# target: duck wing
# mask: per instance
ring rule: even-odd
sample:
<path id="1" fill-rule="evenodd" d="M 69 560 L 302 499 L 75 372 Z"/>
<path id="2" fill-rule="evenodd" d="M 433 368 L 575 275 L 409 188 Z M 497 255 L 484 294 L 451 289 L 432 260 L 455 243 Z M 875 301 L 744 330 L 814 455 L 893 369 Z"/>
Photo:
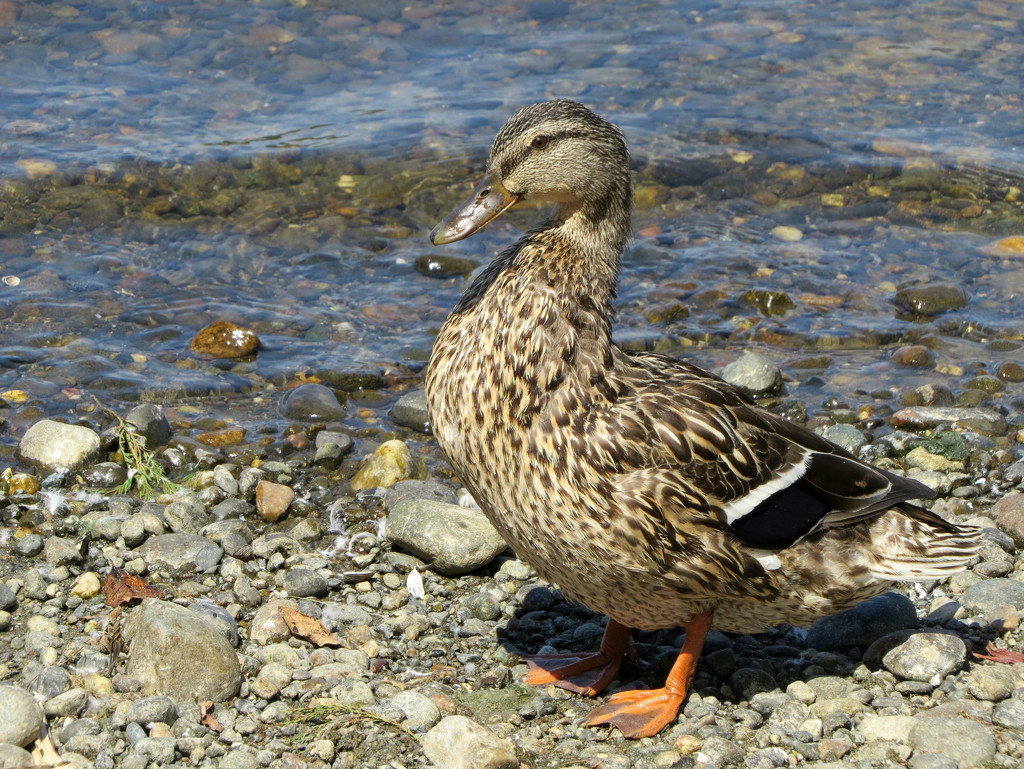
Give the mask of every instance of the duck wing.
<path id="1" fill-rule="evenodd" d="M 925 485 L 865 463 L 831 441 L 758 407 L 735 387 L 689 363 L 651 354 L 630 355 L 629 376 L 636 412 L 656 436 L 663 449 L 656 461 L 672 464 L 679 483 L 687 488 L 687 498 L 703 500 L 701 513 L 713 515 L 746 546 L 779 551 L 816 531 L 855 524 L 913 499 L 930 498 L 934 493 Z M 941 519 L 922 510 L 928 518 Z"/>

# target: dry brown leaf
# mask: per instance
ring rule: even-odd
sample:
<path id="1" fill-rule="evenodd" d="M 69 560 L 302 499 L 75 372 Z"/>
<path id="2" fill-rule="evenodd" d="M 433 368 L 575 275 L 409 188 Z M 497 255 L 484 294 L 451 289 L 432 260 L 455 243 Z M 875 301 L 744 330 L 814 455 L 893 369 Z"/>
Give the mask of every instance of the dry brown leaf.
<path id="1" fill-rule="evenodd" d="M 293 635 L 306 639 L 316 646 L 321 647 L 327 646 L 339 647 L 343 644 L 336 636 L 325 629 L 319 620 L 308 616 L 288 606 L 281 606 L 279 610 L 282 617 L 285 621 Z"/>
<path id="2" fill-rule="evenodd" d="M 200 704 L 200 723 L 205 726 L 218 733 L 223 732 L 223 727 L 219 722 L 210 712 L 214 706 L 214 702 L 208 700 Z"/>
<path id="3" fill-rule="evenodd" d="M 152 586 L 143 579 L 129 574 L 120 569 L 113 568 L 106 578 L 103 587 L 104 594 L 107 605 L 115 608 L 122 605 L 152 597 L 163 598 L 165 592 Z"/>

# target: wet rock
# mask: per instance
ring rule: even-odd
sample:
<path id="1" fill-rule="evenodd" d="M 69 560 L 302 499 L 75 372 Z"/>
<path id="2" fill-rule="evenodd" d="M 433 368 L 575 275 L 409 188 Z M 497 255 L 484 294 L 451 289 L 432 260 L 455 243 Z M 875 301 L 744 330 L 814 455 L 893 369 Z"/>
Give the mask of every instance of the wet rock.
<path id="1" fill-rule="evenodd" d="M 422 742 L 424 755 L 439 769 L 519 769 L 519 763 L 512 743 L 491 734 L 482 726 L 464 716 L 448 716 L 443 719 L 426 734 Z"/>
<path id="2" fill-rule="evenodd" d="M 41 536 L 37 534 L 27 534 L 16 542 L 13 547 L 14 552 L 25 557 L 33 557 L 42 552 L 44 546 L 44 542 Z"/>
<path id="3" fill-rule="evenodd" d="M 983 614 L 1003 606 L 1012 606 L 1019 610 L 1024 610 L 1024 582 L 1011 579 L 991 579 L 979 582 L 968 587 L 960 597 L 960 602 L 966 610 L 972 614 Z"/>
<path id="4" fill-rule="evenodd" d="M 194 572 L 203 572 L 214 567 L 221 559 L 223 552 L 219 546 L 201 536 L 193 534 L 165 534 L 150 537 L 135 551 L 144 558 L 145 562 L 152 568 L 163 568 L 173 573 Z"/>
<path id="5" fill-rule="evenodd" d="M 899 309 L 906 312 L 922 315 L 934 316 L 951 310 L 960 309 L 968 305 L 969 299 L 966 291 L 956 286 L 941 284 L 929 284 L 899 289 L 894 298 L 894 302 Z"/>
<path id="6" fill-rule="evenodd" d="M 807 639 L 808 646 L 820 650 L 839 650 L 856 646 L 865 649 L 877 639 L 891 632 L 914 626 L 918 620 L 913 602 L 902 594 L 890 592 L 864 602 L 844 612 L 819 620 L 809 629 Z"/>
<path id="7" fill-rule="evenodd" d="M 724 380 L 751 395 L 767 395 L 779 393 L 782 388 L 782 376 L 777 366 L 767 356 L 760 353 L 748 353 L 725 367 L 721 375 Z"/>
<path id="8" fill-rule="evenodd" d="M 137 433 L 145 438 L 147 447 L 151 449 L 166 445 L 171 437 L 171 429 L 162 408 L 156 405 L 146 403 L 133 408 L 126 416 L 125 421 L 134 426 Z"/>
<path id="9" fill-rule="evenodd" d="M 19 686 L 0 686 L 0 742 L 21 747 L 27 746 L 39 737 L 44 721 L 43 711 L 32 695 Z"/>
<path id="10" fill-rule="evenodd" d="M 101 443 L 99 435 L 91 429 L 81 426 L 65 424 L 49 420 L 41 420 L 27 429 L 19 444 L 18 455 L 25 461 L 49 472 L 68 472 L 76 470 L 96 461 L 101 451 Z"/>
<path id="11" fill-rule="evenodd" d="M 419 499 L 404 499 L 389 508 L 387 518 L 387 534 L 394 544 L 431 563 L 440 574 L 454 575 L 467 573 L 489 563 L 508 546 L 480 510 Z"/>
<path id="12" fill-rule="evenodd" d="M 943 633 L 920 632 L 914 634 L 885 653 L 882 659 L 883 666 L 901 680 L 910 680 L 936 684 L 945 676 L 964 667 L 967 659 L 967 650 L 965 644 L 959 637 Z"/>
<path id="13" fill-rule="evenodd" d="M 995 741 L 983 725 L 965 718 L 930 717 L 924 715 L 915 717 L 915 723 L 909 735 L 909 742 L 917 753 L 939 753 L 949 757 L 956 761 L 959 769 L 981 766 L 995 757 Z"/>
<path id="14" fill-rule="evenodd" d="M 475 260 L 436 254 L 425 254 L 416 258 L 414 265 L 417 272 L 428 277 L 443 278 L 466 276 L 473 272 L 479 265 Z"/>
<path id="15" fill-rule="evenodd" d="M 867 439 L 861 431 L 853 425 L 847 424 L 837 424 L 828 426 L 816 431 L 823 437 L 837 444 L 848 451 L 856 455 L 863 446 L 867 444 Z"/>
<path id="16" fill-rule="evenodd" d="M 260 342 L 256 334 L 250 329 L 244 328 L 225 320 L 218 320 L 201 329 L 196 334 L 190 344 L 190 349 L 198 354 L 215 358 L 228 359 L 241 357 L 255 353 L 259 346 Z"/>
<path id="17" fill-rule="evenodd" d="M 123 637 L 130 643 L 125 672 L 141 681 L 143 694 L 164 695 L 175 700 L 194 701 L 212 700 L 220 703 L 238 695 L 242 681 L 241 669 L 231 644 L 205 617 L 184 607 L 155 599 L 147 599 L 132 614 L 123 627 Z"/>
<path id="18" fill-rule="evenodd" d="M 289 390 L 283 401 L 281 409 L 282 413 L 285 418 L 306 421 L 314 421 L 319 420 L 330 421 L 342 418 L 345 413 L 345 408 L 339 401 L 333 390 L 323 385 L 315 383 L 307 383 Z"/>
<path id="19" fill-rule="evenodd" d="M 407 445 L 398 439 L 386 442 L 366 458 L 354 477 L 350 480 L 350 488 L 354 491 L 369 489 L 377 487 L 389 487 L 400 481 L 415 479 L 424 480 L 427 476 L 426 467 L 422 459 L 414 456 Z"/>
<path id="20" fill-rule="evenodd" d="M 127 479 L 127 470 L 121 465 L 114 462 L 99 462 L 89 467 L 81 473 L 87 485 L 97 488 L 113 488 L 121 486 Z"/>
<path id="21" fill-rule="evenodd" d="M 906 345 L 898 348 L 891 354 L 891 359 L 897 366 L 922 368 L 934 365 L 934 357 L 929 349 L 922 345 Z"/>
<path id="22" fill-rule="evenodd" d="M 1007 434 L 1006 418 L 995 410 L 975 407 L 971 408 L 939 407 L 920 406 L 903 408 L 893 414 L 890 420 L 893 427 L 906 430 L 919 431 L 933 429 L 941 425 L 948 425 L 960 430 L 971 430 L 987 435 L 999 436 Z"/>
<path id="23" fill-rule="evenodd" d="M 755 308 L 765 317 L 781 316 L 797 306 L 790 297 L 783 292 L 752 289 L 743 293 L 742 299 Z"/>
<path id="24" fill-rule="evenodd" d="M 435 481 L 407 480 L 400 481 L 388 488 L 384 495 L 383 500 L 385 508 L 389 509 L 405 499 L 419 499 L 445 503 L 454 505 L 459 503 L 459 497 L 455 491 L 450 485 Z"/>
<path id="25" fill-rule="evenodd" d="M 424 433 L 430 433 L 430 425 L 425 392 L 420 389 L 403 394 L 389 412 L 391 419 L 397 424 Z"/>
<path id="26" fill-rule="evenodd" d="M 285 514 L 295 497 L 295 491 L 288 486 L 264 480 L 260 480 L 256 488 L 256 507 L 259 514 L 264 520 L 272 523 L 277 521 Z"/>

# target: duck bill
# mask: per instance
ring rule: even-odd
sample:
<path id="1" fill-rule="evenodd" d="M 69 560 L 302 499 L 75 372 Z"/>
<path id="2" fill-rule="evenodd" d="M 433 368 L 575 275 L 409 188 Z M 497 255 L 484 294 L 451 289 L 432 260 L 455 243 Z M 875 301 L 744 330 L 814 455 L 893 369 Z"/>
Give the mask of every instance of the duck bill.
<path id="1" fill-rule="evenodd" d="M 481 229 L 487 224 L 517 203 L 520 198 L 507 190 L 500 182 L 487 176 L 477 185 L 470 197 L 442 220 L 432 232 L 430 238 L 434 245 L 448 244 L 468 237 Z"/>

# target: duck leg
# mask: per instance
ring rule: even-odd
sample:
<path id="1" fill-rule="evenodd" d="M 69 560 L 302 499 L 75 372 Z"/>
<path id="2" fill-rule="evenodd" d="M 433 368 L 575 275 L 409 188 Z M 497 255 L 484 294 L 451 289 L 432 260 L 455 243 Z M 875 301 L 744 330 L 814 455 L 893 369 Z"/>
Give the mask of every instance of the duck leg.
<path id="1" fill-rule="evenodd" d="M 607 724 L 618 727 L 626 738 L 641 738 L 655 735 L 675 719 L 684 700 L 696 669 L 696 663 L 711 623 L 711 612 L 695 616 L 685 625 L 686 635 L 685 642 L 668 676 L 664 687 L 660 689 L 626 691 L 613 695 L 607 703 L 591 711 L 584 723 L 589 726 Z"/>
<path id="2" fill-rule="evenodd" d="M 580 694 L 594 696 L 615 679 L 624 655 L 632 652 L 629 642 L 630 628 L 609 618 L 598 652 L 539 655 L 523 659 L 531 668 L 524 680 L 528 684 L 539 685 L 552 683 L 561 688 Z"/>

